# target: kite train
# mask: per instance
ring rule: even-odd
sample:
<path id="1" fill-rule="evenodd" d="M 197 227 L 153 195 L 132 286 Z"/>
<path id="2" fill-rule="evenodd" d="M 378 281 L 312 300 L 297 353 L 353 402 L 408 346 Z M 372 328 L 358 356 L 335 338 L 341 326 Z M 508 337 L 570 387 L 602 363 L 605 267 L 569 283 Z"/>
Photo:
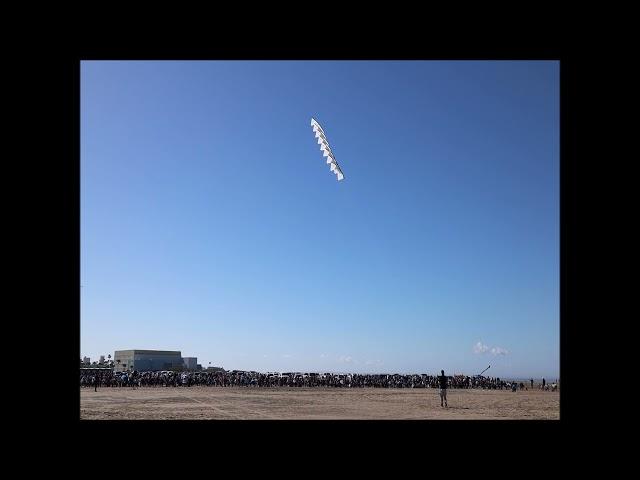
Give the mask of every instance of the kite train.
<path id="1" fill-rule="evenodd" d="M 326 163 L 330 165 L 330 171 L 337 175 L 337 180 L 339 181 L 344 179 L 344 176 L 335 158 L 333 153 L 330 148 L 325 132 L 315 119 L 311 117 L 311 124 L 319 145 L 324 157 L 327 157 Z"/>

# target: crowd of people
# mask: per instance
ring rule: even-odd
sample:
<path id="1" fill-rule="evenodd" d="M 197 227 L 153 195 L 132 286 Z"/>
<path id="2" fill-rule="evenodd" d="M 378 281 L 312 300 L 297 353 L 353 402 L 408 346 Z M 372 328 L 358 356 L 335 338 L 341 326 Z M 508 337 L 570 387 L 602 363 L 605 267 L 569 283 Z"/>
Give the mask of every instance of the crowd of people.
<path id="1" fill-rule="evenodd" d="M 190 387 L 194 386 L 245 387 L 316 387 L 351 388 L 440 388 L 438 376 L 425 374 L 402 375 L 398 374 L 355 374 L 319 373 L 283 373 L 273 372 L 263 373 L 251 371 L 181 372 L 167 371 L 119 372 L 109 371 L 80 371 L 80 386 L 86 388 L 111 387 Z M 528 390 L 528 384 L 509 381 L 494 377 L 454 375 L 447 377 L 448 388 L 459 389 Z M 550 385 L 543 380 L 540 389 L 557 391 L 557 382 Z M 531 389 L 533 389 L 533 380 L 531 380 Z"/>

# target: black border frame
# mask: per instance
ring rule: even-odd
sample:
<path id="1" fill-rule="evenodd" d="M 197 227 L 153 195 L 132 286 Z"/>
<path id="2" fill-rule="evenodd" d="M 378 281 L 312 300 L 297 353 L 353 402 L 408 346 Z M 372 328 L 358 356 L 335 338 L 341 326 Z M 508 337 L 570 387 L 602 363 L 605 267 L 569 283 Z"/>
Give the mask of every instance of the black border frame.
<path id="1" fill-rule="evenodd" d="M 114 59 L 221 60 L 239 59 L 256 60 L 458 60 L 560 60 L 560 223 L 560 376 L 562 383 L 560 421 L 541 420 L 457 421 L 276 421 L 277 429 L 308 436 L 312 432 L 333 436 L 336 432 L 357 431 L 362 435 L 409 433 L 424 434 L 426 427 L 436 438 L 442 435 L 458 438 L 460 433 L 487 429 L 516 435 L 519 429 L 544 431 L 554 437 L 562 426 L 576 421 L 574 395 L 577 383 L 572 364 L 572 337 L 575 333 L 577 300 L 576 288 L 577 272 L 577 175 L 577 107 L 575 94 L 578 82 L 579 60 L 558 49 L 540 49 L 533 53 L 505 55 L 498 53 L 462 56 L 454 52 L 443 55 L 430 55 L 420 51 L 398 54 L 384 47 L 365 53 L 349 48 L 301 51 L 296 49 L 228 48 L 220 49 L 192 49 L 185 53 L 169 49 L 162 54 L 146 49 L 116 54 L 78 49 L 55 64 L 62 67 L 62 77 L 56 94 L 62 93 L 62 110 L 67 114 L 63 122 L 64 158 L 56 191 L 61 194 L 61 207 L 66 225 L 62 230 L 61 245 L 66 260 L 62 269 L 66 273 L 65 280 L 58 285 L 66 303 L 65 318 L 78 319 L 65 324 L 58 343 L 64 345 L 65 373 L 70 371 L 62 409 L 65 417 L 78 425 L 85 434 L 94 429 L 118 432 L 123 428 L 180 432 L 187 429 L 196 434 L 207 434 L 213 431 L 245 439 L 250 430 L 254 434 L 274 427 L 273 421 L 217 421 L 213 422 L 177 421 L 80 421 L 76 371 L 80 340 L 79 330 L 80 320 L 80 272 L 79 263 L 80 241 L 80 60 Z"/>

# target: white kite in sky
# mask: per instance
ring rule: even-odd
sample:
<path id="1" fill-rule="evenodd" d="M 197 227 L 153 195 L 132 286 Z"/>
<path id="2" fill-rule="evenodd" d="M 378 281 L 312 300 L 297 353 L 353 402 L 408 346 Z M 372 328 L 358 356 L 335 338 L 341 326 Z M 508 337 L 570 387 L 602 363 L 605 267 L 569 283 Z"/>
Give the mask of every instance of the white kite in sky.
<path id="1" fill-rule="evenodd" d="M 330 165 L 330 171 L 337 175 L 337 180 L 339 181 L 344 179 L 344 176 L 329 146 L 329 144 L 324 131 L 317 121 L 313 118 L 311 118 L 311 124 L 319 145 L 324 157 L 327 157 L 326 163 Z"/>

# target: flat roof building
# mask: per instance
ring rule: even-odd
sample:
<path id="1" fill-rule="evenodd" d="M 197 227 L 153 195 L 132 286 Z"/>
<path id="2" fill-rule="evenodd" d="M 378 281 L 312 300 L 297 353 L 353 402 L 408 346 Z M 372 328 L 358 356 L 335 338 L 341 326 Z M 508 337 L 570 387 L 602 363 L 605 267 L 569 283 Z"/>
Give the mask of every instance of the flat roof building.
<path id="1" fill-rule="evenodd" d="M 129 371 L 134 370 L 138 371 L 161 370 L 170 370 L 182 368 L 184 363 L 180 351 L 141 350 L 135 349 L 129 350 L 114 351 L 114 371 Z"/>

